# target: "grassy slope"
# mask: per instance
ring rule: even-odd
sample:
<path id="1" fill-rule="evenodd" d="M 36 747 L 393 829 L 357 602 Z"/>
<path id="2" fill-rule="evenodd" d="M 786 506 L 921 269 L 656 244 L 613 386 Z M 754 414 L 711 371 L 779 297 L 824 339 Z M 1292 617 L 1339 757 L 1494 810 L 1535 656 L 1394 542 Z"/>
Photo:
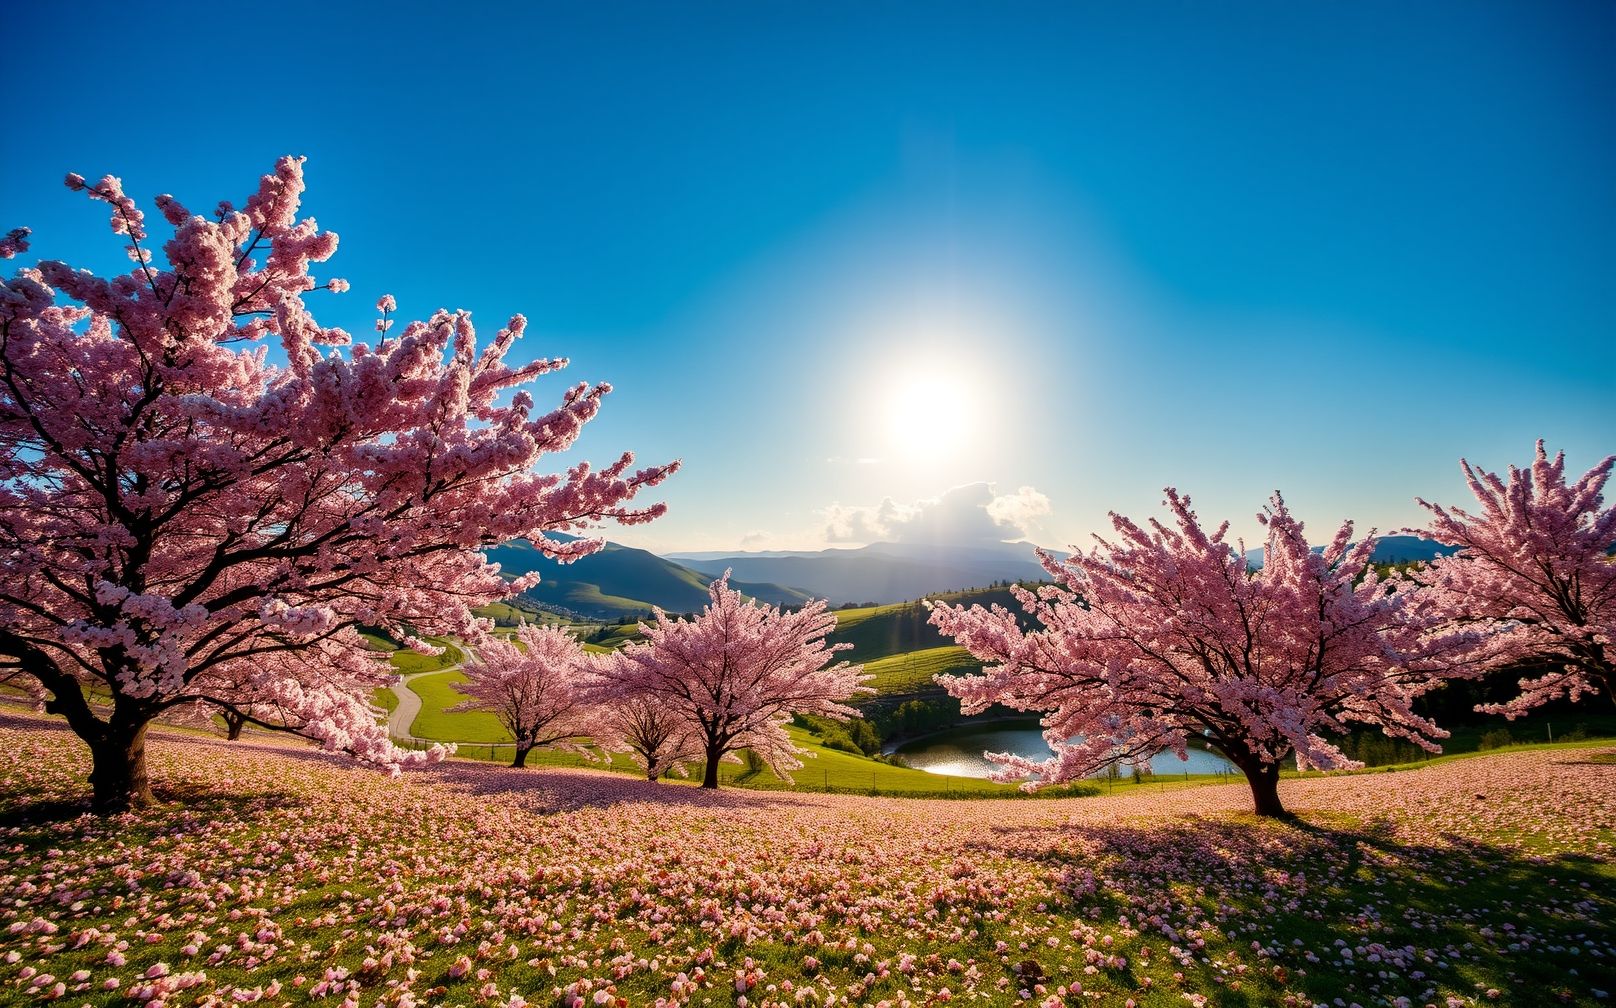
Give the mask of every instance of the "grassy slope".
<path id="1" fill-rule="evenodd" d="M 500 627 L 511 627 L 523 622 L 551 624 L 565 622 L 562 618 L 518 597 L 473 609 L 474 615 L 492 620 Z"/>
<path id="2" fill-rule="evenodd" d="M 530 596 L 543 602 L 577 612 L 613 618 L 624 618 L 648 612 L 650 605 L 641 600 L 605 593 L 599 585 L 577 581 L 547 580 L 529 592 Z"/>
<path id="3" fill-rule="evenodd" d="M 499 563 L 507 574 L 521 574 L 538 569 L 544 579 L 526 594 L 528 599 L 594 616 L 625 618 L 648 613 L 654 603 L 674 612 L 699 610 L 707 602 L 709 578 L 679 564 L 645 551 L 610 543 L 602 550 L 564 567 L 546 558 L 526 542 L 504 544 L 489 550 L 489 558 Z M 732 582 L 735 588 L 774 604 L 796 604 L 807 600 L 805 593 L 778 585 Z"/>
<path id="4" fill-rule="evenodd" d="M 420 696 L 422 703 L 421 709 L 411 726 L 411 733 L 418 738 L 474 742 L 509 742 L 511 737 L 493 714 L 477 711 L 450 713 L 445 710 L 464 701 L 467 697 L 454 688 L 467 680 L 459 670 L 418 676 L 410 680 L 408 687 Z"/>
<path id="5" fill-rule="evenodd" d="M 610 627 L 598 643 L 608 649 L 614 649 L 632 641 L 640 639 L 637 623 L 627 623 Z"/>
<path id="6" fill-rule="evenodd" d="M 390 689 L 381 689 L 376 691 L 372 698 L 374 703 L 390 715 L 399 706 L 399 700 L 396 694 Z"/>
<path id="7" fill-rule="evenodd" d="M 907 693 L 932 687 L 934 676 L 941 674 L 966 674 L 978 672 L 982 665 L 963 648 L 954 646 L 940 646 L 868 661 L 864 664 L 865 672 L 875 677 L 868 683 L 882 695 Z"/>
<path id="8" fill-rule="evenodd" d="M 402 649 L 394 652 L 390 660 L 396 672 L 405 675 L 412 675 L 441 670 L 460 663 L 465 659 L 460 648 L 445 638 L 427 638 L 430 642 L 444 649 L 442 654 L 435 656 L 423 655 L 407 649 Z"/>
<path id="9" fill-rule="evenodd" d="M 837 611 L 837 629 L 831 636 L 832 642 L 853 644 L 853 648 L 840 656 L 856 662 L 868 662 L 887 657 L 942 647 L 951 643 L 928 623 L 929 613 L 920 601 Z M 1017 605 L 1007 588 L 992 588 L 940 594 L 935 599 L 951 604 L 984 605 L 998 604 L 1013 608 Z"/>

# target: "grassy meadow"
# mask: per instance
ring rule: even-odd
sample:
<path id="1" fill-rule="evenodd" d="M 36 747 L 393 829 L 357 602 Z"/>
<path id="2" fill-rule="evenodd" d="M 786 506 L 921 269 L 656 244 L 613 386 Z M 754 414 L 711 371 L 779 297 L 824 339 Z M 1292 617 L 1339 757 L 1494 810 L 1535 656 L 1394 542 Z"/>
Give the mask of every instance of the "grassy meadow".
<path id="1" fill-rule="evenodd" d="M 86 750 L 54 721 L 0 716 L 0 741 L 15 757 L 0 768 L 0 889 L 0 989 L 8 1003 L 376 1006 L 873 1005 L 1205 1006 L 1604 1005 L 1616 980 L 1616 751 L 1585 746 L 1471 756 L 1404 772 L 1284 780 L 1290 821 L 1254 820 L 1243 787 L 1143 788 L 1049 801 L 936 801 L 730 789 L 714 793 L 592 770 L 543 766 L 517 771 L 459 758 L 394 780 L 303 748 L 155 732 L 149 745 L 160 806 L 145 815 L 105 819 L 82 812 Z"/>

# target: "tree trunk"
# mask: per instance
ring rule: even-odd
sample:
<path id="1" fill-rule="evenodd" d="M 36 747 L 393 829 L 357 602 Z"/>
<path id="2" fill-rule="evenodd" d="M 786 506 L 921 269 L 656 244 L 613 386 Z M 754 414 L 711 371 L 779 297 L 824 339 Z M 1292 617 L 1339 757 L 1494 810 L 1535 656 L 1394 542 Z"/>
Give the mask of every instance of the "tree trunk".
<path id="1" fill-rule="evenodd" d="M 23 670 L 35 676 L 52 695 L 44 702 L 45 713 L 64 717 L 72 730 L 90 748 L 92 764 L 88 780 L 92 787 L 92 802 L 96 813 L 113 814 L 154 804 L 144 756 L 146 731 L 154 711 L 122 698 L 117 698 L 110 722 L 100 721 L 91 708 L 80 682 L 60 669 L 51 658 L 32 643 L 0 629 L 0 649 L 22 660 Z"/>
<path id="2" fill-rule="evenodd" d="M 1253 797 L 1255 811 L 1259 816 L 1272 817 L 1282 817 L 1287 814 L 1282 806 L 1278 792 L 1279 773 L 1280 768 L 1278 763 L 1258 763 L 1254 762 L 1243 768 Z"/>
<path id="3" fill-rule="evenodd" d="M 244 717 L 233 712 L 227 711 L 222 714 L 227 727 L 227 739 L 234 742 L 240 738 L 245 721 Z"/>
<path id="4" fill-rule="evenodd" d="M 94 807 L 101 813 L 117 813 L 154 804 L 145 762 L 145 741 L 148 722 L 143 720 L 132 724 L 115 715 L 111 724 L 101 738 L 91 742 L 92 766 L 89 781 L 92 786 Z"/>
<path id="5" fill-rule="evenodd" d="M 722 750 L 716 746 L 708 745 L 706 753 L 706 760 L 703 779 L 701 787 L 707 789 L 718 789 L 719 762 L 723 754 Z"/>
<path id="6" fill-rule="evenodd" d="M 519 743 L 516 748 L 514 757 L 511 768 L 524 768 L 527 758 L 532 746 Z"/>

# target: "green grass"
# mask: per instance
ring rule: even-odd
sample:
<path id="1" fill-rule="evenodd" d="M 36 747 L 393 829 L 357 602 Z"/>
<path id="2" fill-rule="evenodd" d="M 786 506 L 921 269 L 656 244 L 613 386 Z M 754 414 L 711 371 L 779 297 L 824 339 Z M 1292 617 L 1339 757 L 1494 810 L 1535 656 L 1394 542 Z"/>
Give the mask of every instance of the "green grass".
<path id="1" fill-rule="evenodd" d="M 554 583 L 546 581 L 530 592 L 545 602 L 589 615 L 602 615 L 617 618 L 624 618 L 649 612 L 649 604 L 644 601 L 605 593 L 598 585 L 584 582 Z"/>
<path id="2" fill-rule="evenodd" d="M 1508 730 L 1514 745 L 1577 740 L 1566 737 L 1574 732 L 1589 737 L 1616 738 L 1616 715 L 1577 711 L 1568 714 L 1545 715 L 1540 712 L 1512 722 L 1500 717 L 1476 724 L 1452 726 L 1450 738 L 1443 741 L 1443 751 L 1448 754 L 1480 751 L 1481 736 L 1490 731 Z"/>
<path id="3" fill-rule="evenodd" d="M 1474 749 L 1446 752 L 1426 759 L 1392 764 L 1365 767 L 1357 770 L 1341 771 L 1283 771 L 1281 777 L 1315 777 L 1342 774 L 1366 774 L 1402 772 L 1457 761 L 1514 752 L 1571 750 L 1616 744 L 1616 732 L 1611 735 L 1553 742 L 1522 742 L 1491 749 Z M 1605 762 L 1603 757 L 1612 754 L 1598 754 L 1601 758 L 1597 762 Z"/>
<path id="4" fill-rule="evenodd" d="M 963 648 L 955 646 L 940 646 L 906 653 L 866 662 L 863 670 L 874 677 L 868 684 L 880 694 L 896 694 L 907 693 L 933 686 L 933 677 L 939 674 L 974 674 L 982 668 L 981 663 L 975 659 Z"/>
<path id="5" fill-rule="evenodd" d="M 982 795 L 1003 796 L 1017 792 L 1013 786 L 977 779 L 939 775 L 891 765 L 822 746 L 818 738 L 804 729 L 789 727 L 788 731 L 794 744 L 813 754 L 802 758 L 804 766 L 793 774 L 797 789 L 816 791 L 871 792 L 889 794 Z M 788 788 L 785 782 L 765 769 L 751 775 L 743 764 L 720 764 L 720 780 L 753 788 L 768 790 Z"/>
<path id="6" fill-rule="evenodd" d="M 423 655 L 408 649 L 398 650 L 391 656 L 390 661 L 396 671 L 404 675 L 415 675 L 428 672 L 435 672 L 461 663 L 464 659 L 464 655 L 460 648 L 446 638 L 435 637 L 426 639 L 444 649 L 442 654 L 435 656 Z"/>
<path id="7" fill-rule="evenodd" d="M 621 624 L 607 628 L 604 634 L 596 643 L 608 649 L 614 649 L 627 643 L 641 639 L 638 628 L 638 622 Z"/>
<path id="8" fill-rule="evenodd" d="M 784 790 L 881 795 L 924 798 L 1001 798 L 1022 796 L 1017 788 L 984 780 L 937 775 L 890 765 L 823 747 L 815 736 L 802 729 L 788 728 L 794 743 L 808 753 L 800 757 L 805 765 L 793 773 L 795 785 L 789 785 L 765 768 L 753 774 L 744 763 L 720 763 L 720 786 L 760 790 Z M 616 757 L 610 766 L 564 751 L 542 748 L 529 754 L 527 766 L 605 769 L 638 774 L 638 770 L 624 757 Z M 511 748 L 481 742 L 460 745 L 456 754 L 465 758 L 507 763 L 512 757 Z M 1097 793 L 1092 785 L 1039 792 L 1039 797 L 1063 797 Z M 696 784 L 702 777 L 703 764 L 692 764 L 687 783 Z"/>
<path id="9" fill-rule="evenodd" d="M 384 710 L 390 715 L 397 709 L 400 701 L 391 688 L 384 688 L 375 691 L 372 697 L 373 703 Z"/>
<path id="10" fill-rule="evenodd" d="M 551 624 L 568 622 L 565 618 L 543 608 L 535 602 L 519 595 L 505 600 L 473 609 L 473 614 L 479 617 L 493 620 L 498 626 L 512 627 L 524 622 Z"/>
<path id="11" fill-rule="evenodd" d="M 454 687 L 466 681 L 465 675 L 458 670 L 417 676 L 409 681 L 409 687 L 421 697 L 422 706 L 410 728 L 411 734 L 422 739 L 491 743 L 510 742 L 511 737 L 493 714 L 478 711 L 450 713 L 445 710 L 468 699 Z"/>
<path id="12" fill-rule="evenodd" d="M 949 644 L 928 621 L 930 613 L 919 601 L 836 611 L 837 627 L 830 637 L 831 642 L 853 644 L 852 650 L 841 653 L 840 657 L 862 663 L 915 651 L 935 649 Z M 952 604 L 983 605 L 1000 604 L 1016 610 L 1020 608 L 1006 587 L 937 594 L 934 599 Z"/>
<path id="13" fill-rule="evenodd" d="M 385 652 L 397 650 L 397 643 L 376 633 L 361 630 L 360 636 L 368 647 L 372 650 Z"/>

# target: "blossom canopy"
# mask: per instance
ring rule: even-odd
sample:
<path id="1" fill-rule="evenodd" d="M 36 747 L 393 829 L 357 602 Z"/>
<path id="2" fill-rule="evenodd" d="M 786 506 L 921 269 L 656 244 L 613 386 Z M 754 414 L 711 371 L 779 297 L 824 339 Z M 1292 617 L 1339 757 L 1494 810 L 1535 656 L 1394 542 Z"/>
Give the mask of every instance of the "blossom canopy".
<path id="1" fill-rule="evenodd" d="M 1461 653 L 1468 636 L 1422 636 L 1426 616 L 1408 593 L 1392 591 L 1371 565 L 1374 537 L 1352 544 L 1352 523 L 1344 523 L 1323 550 L 1314 551 L 1278 493 L 1259 519 L 1267 529 L 1263 566 L 1249 571 L 1242 546 L 1227 542 L 1227 522 L 1210 534 L 1202 528 L 1187 496 L 1166 490 L 1172 525 L 1153 520 L 1146 527 L 1113 513 L 1117 539 L 1062 560 L 1039 553 L 1055 584 L 1013 591 L 1036 628 L 1029 630 L 1006 608 L 932 606 L 931 622 L 987 664 L 980 675 L 939 677 L 969 715 L 998 704 L 1045 713 L 1045 735 L 1056 755 L 1047 762 L 996 754 L 1004 781 L 1031 777 L 1029 786 L 1075 779 L 1115 760 L 1139 760 L 1166 749 L 1183 757 L 1192 739 L 1220 751 L 1248 776 L 1259 813 L 1278 814 L 1277 780 L 1280 763 L 1294 752 L 1299 764 L 1325 769 L 1356 766 L 1328 736 L 1343 734 L 1353 724 L 1373 726 L 1435 752 L 1446 733 L 1414 710 L 1414 701 L 1454 672 L 1441 656 Z"/>
<path id="2" fill-rule="evenodd" d="M 346 281 L 311 274 L 337 250 L 337 236 L 297 216 L 304 185 L 302 159 L 285 157 L 240 208 L 223 202 L 211 216 L 194 214 L 169 195 L 155 201 L 173 234 L 153 256 L 143 215 L 116 178 L 67 177 L 68 186 L 110 206 L 112 231 L 124 237 L 133 270 L 108 279 L 49 260 L 0 281 L 0 648 L 92 748 L 97 802 L 118 807 L 147 797 L 141 740 L 152 717 L 196 702 L 288 715 L 271 723 L 388 767 L 419 758 L 392 748 L 368 701 L 390 675 L 355 629 L 377 627 L 421 647 L 417 634 L 478 632 L 468 607 L 505 597 L 527 582 L 506 582 L 479 552 L 488 545 L 523 536 L 560 561 L 599 549 L 601 539 L 551 540 L 545 531 L 585 531 L 603 519 L 642 523 L 662 514 L 663 506 L 630 507 L 633 496 L 672 473 L 674 464 L 635 470 L 629 453 L 598 470 L 583 461 L 556 475 L 534 470 L 541 456 L 570 447 L 610 386 L 574 384 L 553 410 L 538 412 L 528 384 L 566 365 L 564 358 L 506 363 L 527 322 L 517 315 L 481 349 L 468 313 L 440 311 L 368 345 L 316 322 L 304 301 L 309 294 L 347 290 Z M 110 714 L 91 709 L 85 689 L 108 693 Z M 13 231 L 0 251 L 11 256 L 25 247 L 27 234 Z"/>

